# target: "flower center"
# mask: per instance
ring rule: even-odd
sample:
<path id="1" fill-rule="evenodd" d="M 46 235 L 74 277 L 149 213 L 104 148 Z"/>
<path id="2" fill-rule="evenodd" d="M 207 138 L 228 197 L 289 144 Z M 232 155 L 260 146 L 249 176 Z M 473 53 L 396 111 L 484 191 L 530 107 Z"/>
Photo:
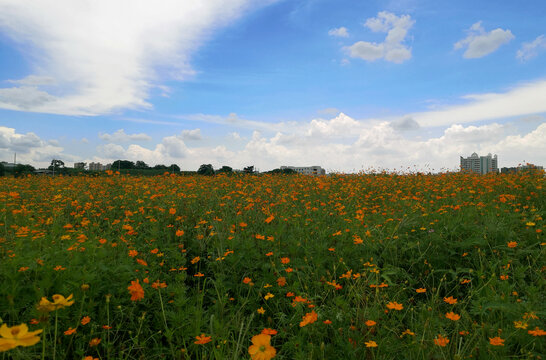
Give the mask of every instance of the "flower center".
<path id="1" fill-rule="evenodd" d="M 19 328 L 13 328 L 15 329 L 11 329 L 11 333 L 13 336 L 17 336 L 19 334 L 20 330 Z"/>
<path id="2" fill-rule="evenodd" d="M 264 352 L 266 349 L 265 345 L 261 345 L 263 346 L 260 346 L 259 350 L 260 352 Z"/>

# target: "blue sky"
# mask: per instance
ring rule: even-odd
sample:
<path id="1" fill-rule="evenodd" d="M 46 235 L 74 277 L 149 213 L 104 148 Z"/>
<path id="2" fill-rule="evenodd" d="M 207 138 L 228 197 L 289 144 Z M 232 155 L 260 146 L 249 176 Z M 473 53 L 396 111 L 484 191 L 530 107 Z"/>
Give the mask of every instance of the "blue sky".
<path id="1" fill-rule="evenodd" d="M 342 0 L 286 1 L 213 0 L 189 4 L 165 0 L 160 5 L 146 1 L 51 1 L 0 0 L 0 160 L 10 161 L 15 151 L 20 161 L 44 167 L 55 157 L 69 164 L 79 161 L 108 163 L 116 159 L 143 160 L 151 165 L 178 163 L 183 169 L 194 170 L 202 163 L 239 168 L 250 165 L 266 170 L 285 165 L 321 165 L 329 170 L 348 172 L 371 168 L 457 169 L 460 155 L 497 153 L 500 166 L 514 166 L 525 161 L 546 166 L 546 3 L 542 1 L 435 1 L 419 0 L 358 2 Z"/>

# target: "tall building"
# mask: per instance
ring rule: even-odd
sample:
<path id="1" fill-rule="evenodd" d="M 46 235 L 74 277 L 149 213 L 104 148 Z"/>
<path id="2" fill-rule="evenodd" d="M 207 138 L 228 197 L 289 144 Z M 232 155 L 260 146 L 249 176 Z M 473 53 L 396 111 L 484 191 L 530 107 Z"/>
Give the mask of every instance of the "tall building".
<path id="1" fill-rule="evenodd" d="M 466 158 L 460 157 L 460 166 L 461 170 L 464 170 L 479 174 L 485 174 L 491 172 L 498 173 L 498 160 L 497 155 L 492 156 L 490 152 L 487 156 L 480 156 L 479 157 L 477 153 L 473 153 L 471 156 Z"/>
<path id="2" fill-rule="evenodd" d="M 324 169 L 320 166 L 301 167 L 285 166 L 281 166 L 281 170 L 286 169 L 291 169 L 301 174 L 308 175 L 325 175 L 326 173 Z"/>

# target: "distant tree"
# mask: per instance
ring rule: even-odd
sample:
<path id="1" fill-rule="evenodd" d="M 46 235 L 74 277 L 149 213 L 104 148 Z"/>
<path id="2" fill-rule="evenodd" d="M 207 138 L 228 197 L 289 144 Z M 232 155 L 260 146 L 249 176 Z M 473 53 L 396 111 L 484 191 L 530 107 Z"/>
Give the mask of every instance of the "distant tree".
<path id="1" fill-rule="evenodd" d="M 112 163 L 111 168 L 112 170 L 125 169 L 133 169 L 136 167 L 135 166 L 134 162 L 126 160 L 117 160 Z"/>
<path id="2" fill-rule="evenodd" d="M 181 169 L 180 168 L 179 166 L 175 164 L 171 164 L 169 168 L 173 173 L 179 173 Z"/>
<path id="3" fill-rule="evenodd" d="M 297 173 L 295 170 L 288 168 L 283 169 L 277 168 L 272 170 L 267 172 L 267 173 L 272 174 L 285 174 L 289 175 L 291 174 L 295 174 Z"/>
<path id="4" fill-rule="evenodd" d="M 250 166 L 246 167 L 243 169 L 244 173 L 249 174 L 255 173 L 254 172 L 254 166 Z"/>
<path id="5" fill-rule="evenodd" d="M 214 175 L 214 170 L 212 165 L 210 164 L 202 164 L 199 168 L 197 172 L 198 174 L 203 175 L 208 175 L 206 176 Z"/>
<path id="6" fill-rule="evenodd" d="M 0 176 L 5 176 L 5 169 L 4 164 L 0 162 Z"/>
<path id="7" fill-rule="evenodd" d="M 36 169 L 32 166 L 27 164 L 26 165 L 22 164 L 17 164 L 14 169 L 14 176 L 16 177 L 23 176 L 27 174 L 32 174 L 35 170 Z"/>
<path id="8" fill-rule="evenodd" d="M 227 166 L 223 166 L 215 172 L 220 173 L 232 173 L 233 171 L 233 169 L 231 167 Z"/>
<path id="9" fill-rule="evenodd" d="M 135 169 L 149 169 L 149 166 L 143 161 L 138 160 L 135 165 Z"/>
<path id="10" fill-rule="evenodd" d="M 55 170 L 64 168 L 65 166 L 64 162 L 62 160 L 54 159 L 51 162 L 50 166 L 47 168 L 50 170 L 56 169 Z"/>
<path id="11" fill-rule="evenodd" d="M 168 167 L 162 164 L 157 164 L 159 165 L 156 165 L 152 168 L 155 170 L 167 170 L 168 168 Z"/>

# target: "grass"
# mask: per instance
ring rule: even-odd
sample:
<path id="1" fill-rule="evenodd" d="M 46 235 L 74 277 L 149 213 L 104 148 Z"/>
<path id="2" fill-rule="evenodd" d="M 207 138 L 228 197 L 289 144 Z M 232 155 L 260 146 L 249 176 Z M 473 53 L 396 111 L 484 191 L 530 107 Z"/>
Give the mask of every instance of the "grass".
<path id="1" fill-rule="evenodd" d="M 541 173 L 481 176 L 458 173 L 434 175 L 359 174 L 318 177 L 272 175 L 260 176 L 166 176 L 48 177 L 0 178 L 0 321 L 11 327 L 25 322 L 32 331 L 41 329 L 40 343 L 0 352 L 0 359 L 81 359 L 87 357 L 103 359 L 247 359 L 252 337 L 268 328 L 277 359 L 390 359 L 403 357 L 409 359 L 533 359 L 546 353 L 544 338 L 545 299 L 544 254 L 545 179 Z M 53 294 L 73 295 L 74 304 L 51 312 L 39 312 L 36 306 L 43 296 L 52 301 Z M 129 286 L 138 280 L 144 297 L 133 301 Z M 209 342 L 196 344 L 201 333 Z"/>

